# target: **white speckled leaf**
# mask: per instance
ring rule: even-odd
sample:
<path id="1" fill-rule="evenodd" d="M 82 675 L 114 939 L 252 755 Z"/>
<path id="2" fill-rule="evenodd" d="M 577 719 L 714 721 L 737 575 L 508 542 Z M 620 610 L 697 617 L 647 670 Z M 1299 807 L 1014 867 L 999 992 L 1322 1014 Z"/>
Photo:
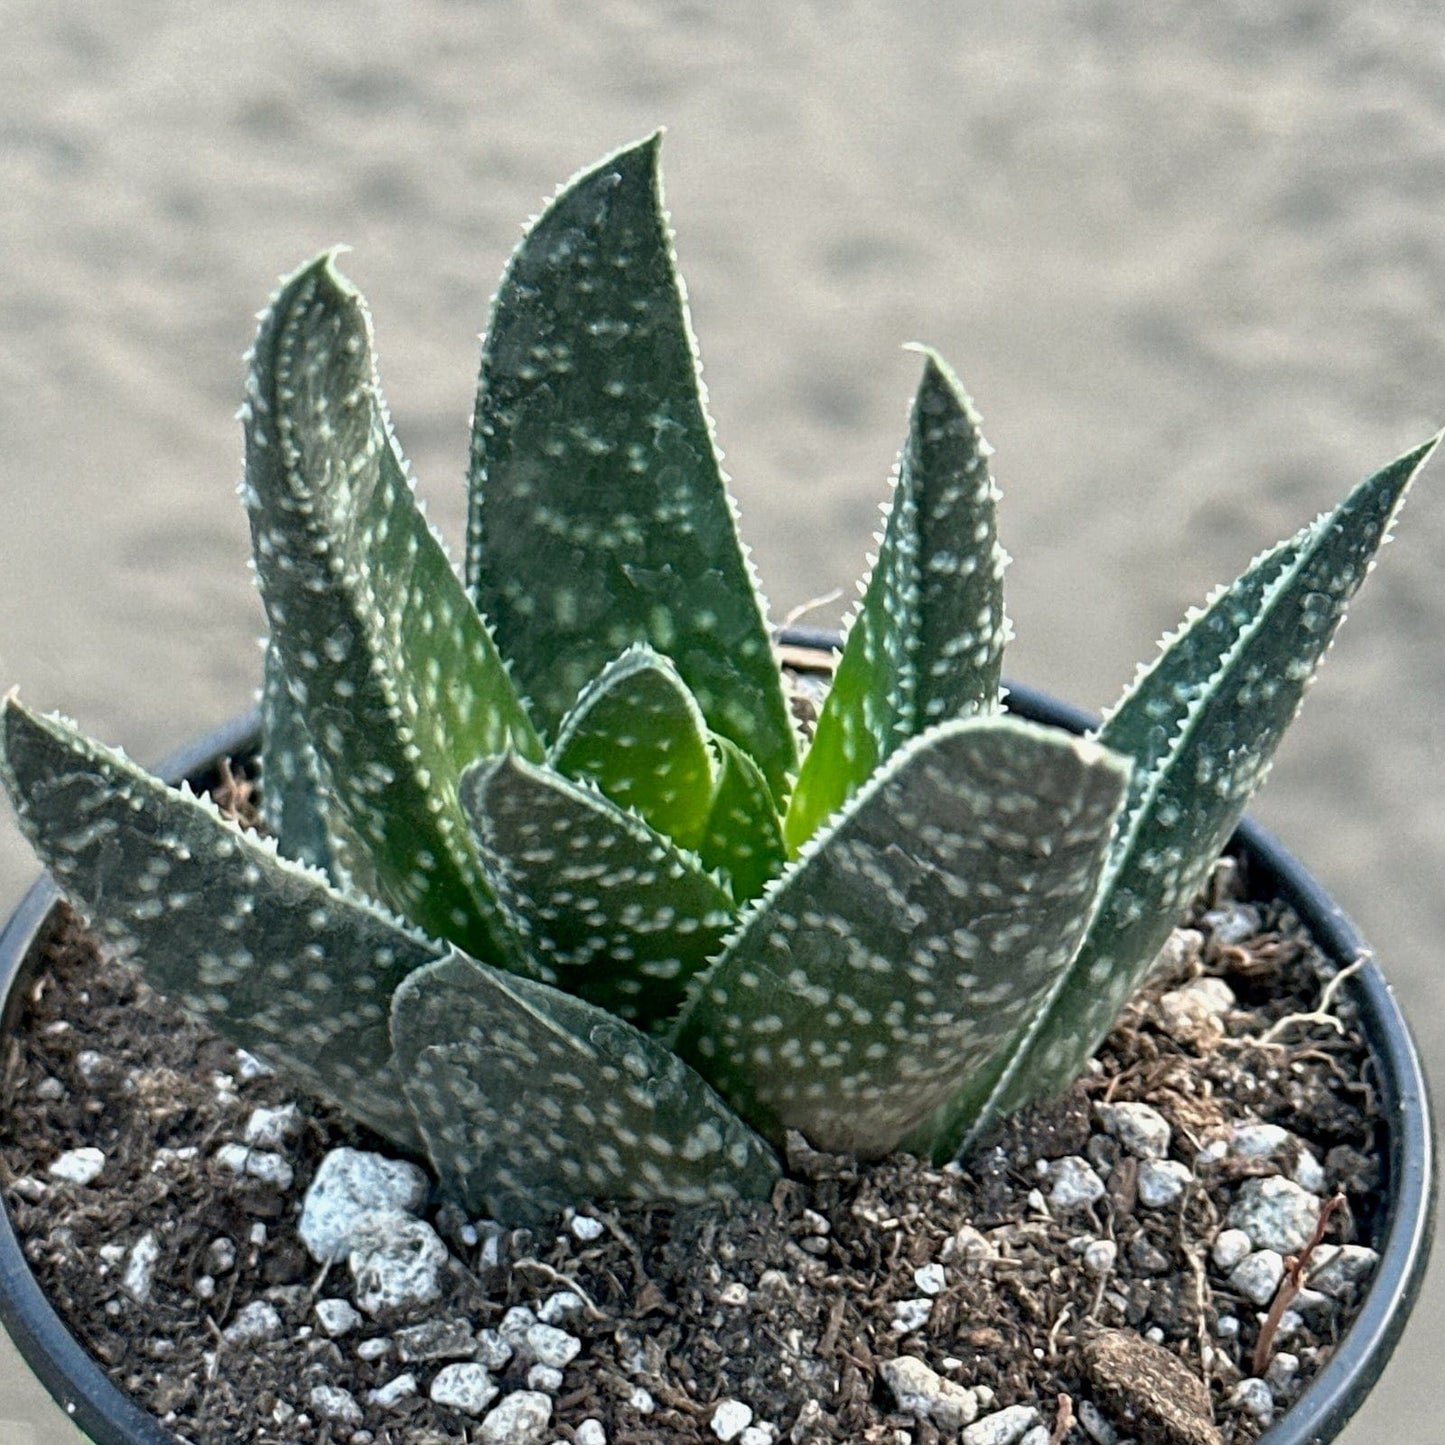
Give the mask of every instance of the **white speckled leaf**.
<path id="1" fill-rule="evenodd" d="M 496 297 L 483 351 L 473 429 L 467 579 L 542 727 L 554 730 L 584 685 L 629 644 L 641 642 L 672 658 L 713 730 L 731 738 L 758 761 L 779 799 L 796 764 L 796 743 L 755 582 L 741 546 L 705 408 L 690 326 L 661 203 L 657 136 L 611 157 L 566 186 L 531 228 L 511 260 Z"/>
<path id="2" fill-rule="evenodd" d="M 788 806 L 783 832 L 793 853 L 902 744 L 929 726 L 947 719 L 997 711 L 1003 648 L 1010 634 L 1003 607 L 1002 576 L 1008 559 L 996 540 L 995 505 L 998 494 L 988 470 L 989 449 L 973 406 L 942 359 L 927 351 L 925 369 L 911 412 L 909 434 L 900 460 L 878 557 L 845 643 L 832 684 Z"/>
<path id="3" fill-rule="evenodd" d="M 758 896 L 769 881 L 779 875 L 786 861 L 780 820 L 767 784 L 756 764 L 731 741 L 714 734 L 711 740 L 719 755 L 718 783 L 697 852 L 705 868 L 718 871 L 728 880 L 734 901 L 740 904 Z"/>
<path id="4" fill-rule="evenodd" d="M 262 731 L 261 768 L 263 820 L 282 855 L 324 872 L 339 889 L 374 897 L 378 891 L 368 856 L 329 795 L 314 748 L 284 680 L 276 651 L 267 645 L 261 701 Z"/>
<path id="5" fill-rule="evenodd" d="M 733 918 L 732 901 L 722 886 L 690 855 L 597 792 L 509 755 L 477 765 L 463 776 L 462 798 L 493 886 L 527 940 L 528 953 L 546 980 L 648 1030 L 672 1017 L 680 1003 L 686 983 L 719 949 Z"/>
<path id="6" fill-rule="evenodd" d="M 589 781 L 616 804 L 634 811 L 650 825 L 684 848 L 695 848 L 707 822 L 714 786 L 706 725 L 701 712 L 670 661 L 644 646 L 634 646 L 612 661 L 586 689 L 562 722 L 549 759 L 554 769 L 571 778 Z"/>
<path id="7" fill-rule="evenodd" d="M 624 1022 L 574 997 L 454 955 L 409 975 L 395 997 L 392 1028 L 398 1067 L 444 1192 L 468 1210 L 511 1223 L 528 1222 L 582 1201 L 623 1198 L 691 1203 L 728 1198 L 765 1199 L 780 1172 L 774 1155 L 680 1059 Z"/>
<path id="8" fill-rule="evenodd" d="M 385 902 L 427 931 L 504 963 L 514 947 L 474 858 L 455 796 L 456 779 L 465 763 L 510 747 L 537 758 L 542 749 L 488 634 L 416 503 L 374 373 L 369 318 L 362 300 L 325 254 L 288 279 L 261 321 L 247 391 L 245 496 L 251 520 L 257 575 L 281 671 L 332 796 L 373 857 L 375 882 Z"/>
<path id="9" fill-rule="evenodd" d="M 1339 507 L 1254 564 L 1273 579 L 1261 590 L 1256 615 L 1245 626 L 1206 610 L 1168 650 L 1195 650 L 1206 665 L 1217 642 L 1193 633 L 1220 623 L 1222 640 L 1237 632 L 1207 685 L 1187 688 L 1195 694 L 1175 736 L 1153 769 L 1104 883 L 1099 911 L 1070 971 L 1021 1046 L 985 1114 L 994 1118 L 1028 1099 L 1056 1092 L 1076 1076 L 1139 983 L 1186 905 L 1193 898 L 1264 775 L 1350 600 L 1373 564 L 1411 481 L 1434 449 L 1434 441 L 1405 455 L 1358 485 Z M 1141 676 L 1100 735 L 1101 742 L 1137 745 L 1139 716 L 1148 712 L 1150 697 L 1188 664 L 1173 656 Z M 1246 599 L 1254 588 L 1247 573 L 1236 595 Z"/>
<path id="10" fill-rule="evenodd" d="M 1074 953 L 1088 919 L 1127 782 L 1127 763 L 1094 744 L 1005 716 L 945 722 L 904 746 L 748 912 L 722 960 L 695 983 L 677 1030 L 677 1050 L 759 1131 L 776 1141 L 788 1127 L 799 1129 L 820 1149 L 883 1155 L 992 1059 L 1036 1009 Z"/>
<path id="11" fill-rule="evenodd" d="M 169 788 L 119 755 L 84 738 L 64 721 L 32 714 L 12 698 L 3 712 L 3 777 L 26 835 L 66 896 L 100 933 L 112 951 L 133 961 L 156 989 L 205 1019 L 225 1037 L 278 1066 L 405 1150 L 421 1145 L 391 1062 L 388 1000 L 403 976 L 444 951 L 367 904 L 333 891 L 320 874 L 279 857 L 271 846 L 225 821 L 209 802 Z"/>

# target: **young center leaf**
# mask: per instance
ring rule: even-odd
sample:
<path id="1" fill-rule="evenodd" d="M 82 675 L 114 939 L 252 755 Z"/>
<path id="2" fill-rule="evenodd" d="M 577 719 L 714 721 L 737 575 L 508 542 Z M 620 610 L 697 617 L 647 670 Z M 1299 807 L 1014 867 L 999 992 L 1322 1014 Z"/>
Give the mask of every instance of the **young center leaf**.
<path id="1" fill-rule="evenodd" d="M 364 902 L 332 890 L 321 874 L 279 857 L 272 847 L 222 818 L 210 801 L 172 790 L 118 754 L 90 741 L 59 719 L 34 715 L 12 697 L 4 704 L 1 772 L 25 833 L 66 897 L 102 936 L 114 954 L 132 959 L 150 984 L 208 1022 L 228 1039 L 280 1067 L 404 1149 L 417 1150 L 421 1144 L 390 1059 L 389 998 L 404 976 L 445 951 Z"/>
<path id="2" fill-rule="evenodd" d="M 261 322 L 247 388 L 245 497 L 251 521 L 258 580 L 283 683 L 316 753 L 327 792 L 372 855 L 374 881 L 384 901 L 429 933 L 503 962 L 513 947 L 473 853 L 455 795 L 455 781 L 466 762 L 508 749 L 539 758 L 542 748 L 486 630 L 416 503 L 376 380 L 365 304 L 326 254 L 288 278 Z"/>
<path id="3" fill-rule="evenodd" d="M 754 761 L 727 739 L 713 733 L 710 741 L 718 754 L 718 781 L 697 851 L 704 868 L 718 871 L 728 882 L 735 903 L 741 904 L 758 896 L 769 881 L 778 876 L 787 860 L 780 820 L 766 782 Z"/>
<path id="4" fill-rule="evenodd" d="M 773 1152 L 680 1059 L 631 1026 L 579 999 L 455 955 L 412 973 L 396 993 L 392 1025 L 398 1068 L 444 1192 L 468 1210 L 511 1223 L 525 1223 L 588 1200 L 637 1198 L 692 1203 L 725 1198 L 765 1199 L 780 1174 Z"/>
<path id="5" fill-rule="evenodd" d="M 1412 480 L 1437 444 L 1433 440 L 1396 460 L 1358 485 L 1340 506 L 1270 553 L 1171 641 L 1154 667 L 1142 674 L 1098 734 L 1103 744 L 1137 748 L 1143 717 L 1168 711 L 1169 698 L 1187 694 L 1192 699 L 1166 749 L 1150 758 L 1152 764 L 1106 877 L 1100 908 L 1074 963 L 1023 1041 L 980 1122 L 1065 1087 L 1078 1073 L 1141 980 L 1188 901 L 1194 896 L 1258 786 L 1355 592 L 1367 574 Z M 1212 667 L 1220 641 L 1229 645 Z"/>
<path id="6" fill-rule="evenodd" d="M 695 350 L 660 194 L 657 136 L 613 156 L 566 186 L 528 232 L 509 264 L 494 304 L 483 350 L 473 428 L 467 578 L 544 730 L 554 731 L 584 685 L 627 646 L 642 642 L 671 657 L 710 725 L 756 759 L 778 800 L 796 763 L 796 745 L 756 585 L 741 545 L 704 405 Z"/>
<path id="7" fill-rule="evenodd" d="M 717 952 L 733 916 L 732 900 L 721 884 L 690 855 L 594 790 L 569 781 L 555 772 L 509 755 L 480 764 L 463 776 L 462 798 L 493 885 L 526 942 L 528 953 L 546 980 L 648 1030 L 670 1019 L 680 1005 L 687 981 Z"/>
<path id="8" fill-rule="evenodd" d="M 568 777 L 588 780 L 617 805 L 633 810 L 652 827 L 684 848 L 695 848 L 706 826 L 714 790 L 713 767 L 706 724 L 696 703 L 669 660 L 640 644 L 619 655 L 586 689 L 561 724 L 550 755 L 551 766 Z"/>
<path id="9" fill-rule="evenodd" d="M 1077 948 L 1090 912 L 1127 781 L 1127 763 L 1094 744 L 1007 717 L 947 722 L 904 745 L 748 913 L 725 955 L 695 984 L 677 1027 L 674 1046 L 746 1118 L 773 1140 L 795 1127 L 818 1148 L 875 1157 L 884 1154 L 995 1056 L 1035 1010 Z"/>
<path id="10" fill-rule="evenodd" d="M 879 551 L 788 806 L 783 832 L 793 853 L 901 745 L 933 723 L 997 710 L 1002 656 L 1009 632 L 1003 606 L 1002 579 L 1007 557 L 996 540 L 995 505 L 998 494 L 988 469 L 989 449 L 972 405 L 942 359 L 926 351 L 925 369 L 912 409 Z"/>

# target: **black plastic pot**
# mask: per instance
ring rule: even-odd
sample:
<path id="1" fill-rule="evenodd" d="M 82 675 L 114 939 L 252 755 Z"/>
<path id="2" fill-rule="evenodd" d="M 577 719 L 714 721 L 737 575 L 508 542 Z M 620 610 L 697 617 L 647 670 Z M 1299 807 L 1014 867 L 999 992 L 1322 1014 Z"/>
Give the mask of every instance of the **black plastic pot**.
<path id="1" fill-rule="evenodd" d="M 1376 1080 L 1388 1137 L 1384 1190 L 1387 1200 L 1378 1248 L 1381 1258 L 1360 1312 L 1338 1349 L 1298 1401 L 1261 1437 L 1260 1445 L 1322 1445 L 1333 1440 L 1364 1402 L 1398 1341 L 1422 1283 L 1432 1237 L 1436 1175 L 1430 1104 L 1419 1056 L 1389 983 L 1372 960 L 1347 982 L 1375 1060 Z M 7 1214 L 0 1210 L 0 1320 L 44 1386 L 96 1445 L 175 1445 L 175 1437 L 123 1395 L 62 1323 L 30 1271 Z M 1294 909 L 1321 948 L 1344 966 L 1369 953 L 1354 926 L 1308 873 L 1267 833 L 1246 821 L 1230 847 L 1246 859 L 1256 892 L 1277 896 Z M 40 957 L 45 926 L 58 895 L 47 877 L 37 881 L 0 933 L 0 1028 L 8 1036 Z M 167 778 L 209 782 L 220 759 L 254 752 L 259 724 L 254 714 L 242 717 L 170 758 L 160 771 Z M 1081 732 L 1093 722 L 1087 714 L 1025 687 L 1012 688 L 1009 709 L 1039 721 Z M 797 628 L 784 639 L 801 647 L 833 645 L 832 634 Z"/>

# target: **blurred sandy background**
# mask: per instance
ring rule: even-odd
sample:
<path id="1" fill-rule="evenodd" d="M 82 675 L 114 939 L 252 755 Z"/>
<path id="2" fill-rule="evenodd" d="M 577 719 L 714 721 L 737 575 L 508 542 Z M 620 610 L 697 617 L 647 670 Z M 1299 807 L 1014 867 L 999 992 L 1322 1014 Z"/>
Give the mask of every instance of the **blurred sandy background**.
<path id="1" fill-rule="evenodd" d="M 899 343 L 924 339 L 948 355 L 983 408 L 1004 491 L 1015 675 L 1097 708 L 1107 703 L 1184 608 L 1369 471 L 1445 422 L 1445 13 L 1436 5 L 1335 0 L 988 3 L 448 3 L 183 4 L 0 0 L 5 56 L 0 132 L 0 678 L 148 760 L 249 703 L 260 662 L 238 502 L 240 356 L 275 277 L 325 244 L 352 242 L 347 268 L 371 299 L 392 412 L 438 522 L 456 539 L 477 333 L 520 222 L 576 168 L 665 122 L 668 191 L 721 442 L 776 615 L 857 575 L 918 368 Z M 1375 941 L 1438 1075 L 1445 1058 L 1439 943 L 1444 927 L 1445 701 L 1445 468 L 1438 461 L 1413 500 L 1256 812 L 1302 852 Z M 1347 1440 L 1445 1442 L 1436 1401 L 1445 1291 L 1437 1276 L 1390 1371 Z M 0 1437 L 14 1445 L 75 1439 L 7 1350 L 0 1357 Z M 34 870 L 7 820 L 0 841 L 0 903 L 10 904 Z"/>

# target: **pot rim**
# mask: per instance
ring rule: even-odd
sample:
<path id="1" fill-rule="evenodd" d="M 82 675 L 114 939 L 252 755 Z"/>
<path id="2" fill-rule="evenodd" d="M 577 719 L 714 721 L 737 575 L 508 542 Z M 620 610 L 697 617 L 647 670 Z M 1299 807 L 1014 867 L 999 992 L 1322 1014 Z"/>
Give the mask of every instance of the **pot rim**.
<path id="1" fill-rule="evenodd" d="M 1419 1054 L 1395 995 L 1354 924 L 1307 871 L 1265 830 L 1245 819 L 1229 843 L 1229 851 L 1247 854 L 1255 880 L 1293 908 L 1321 949 L 1342 962 L 1364 959 L 1364 967 L 1347 982 L 1378 1068 L 1381 1105 L 1389 1139 L 1385 1181 L 1389 1200 L 1379 1242 L 1380 1259 L 1359 1313 L 1335 1353 L 1284 1416 L 1261 1435 L 1257 1445 L 1317 1445 L 1334 1438 L 1367 1397 L 1395 1348 L 1420 1291 L 1430 1250 L 1435 1209 L 1436 1171 L 1431 1103 Z M 0 1207 L 0 1320 L 29 1366 L 73 1422 L 99 1445 L 177 1445 L 175 1436 L 125 1395 L 65 1326 L 30 1270 L 7 1211 Z M 8 1028 L 13 996 L 59 894 L 47 874 L 35 882 L 0 931 L 0 1011 Z M 206 773 L 222 758 L 255 749 L 260 717 L 254 709 L 177 751 L 156 772 L 171 781 Z M 1009 685 L 1008 707 L 1038 721 L 1081 733 L 1098 724 L 1093 716 L 1030 687 Z M 836 633 L 796 627 L 783 635 L 790 644 L 830 651 L 837 646 Z"/>

